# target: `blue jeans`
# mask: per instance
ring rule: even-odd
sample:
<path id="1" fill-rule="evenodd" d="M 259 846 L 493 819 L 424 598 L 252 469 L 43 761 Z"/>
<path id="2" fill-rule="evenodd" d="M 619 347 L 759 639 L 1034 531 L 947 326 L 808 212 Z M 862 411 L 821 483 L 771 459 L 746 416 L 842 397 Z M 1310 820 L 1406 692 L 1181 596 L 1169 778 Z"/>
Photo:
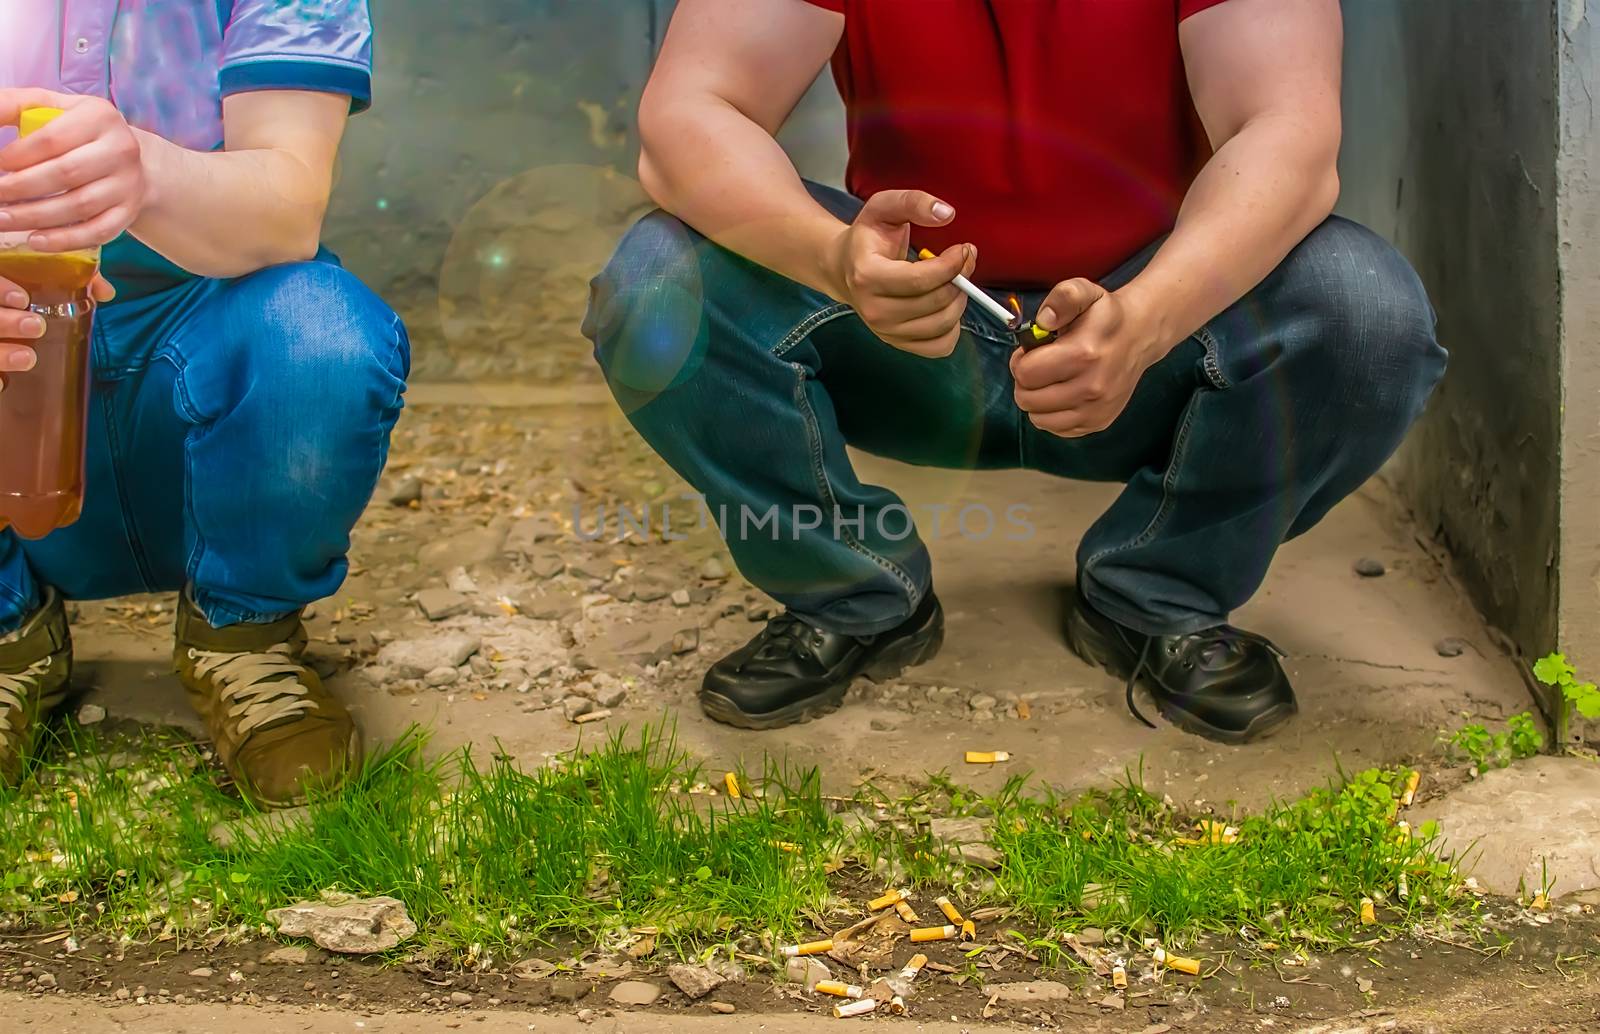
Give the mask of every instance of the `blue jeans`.
<path id="1" fill-rule="evenodd" d="M 187 588 L 212 626 L 272 621 L 336 591 L 346 576 L 349 534 L 378 483 L 409 371 L 409 341 L 399 317 L 325 251 L 316 261 L 274 267 L 234 280 L 198 279 L 145 298 L 101 307 L 95 320 L 86 499 L 81 520 L 34 543 L 0 531 L 0 633 L 15 627 L 40 604 L 40 585 L 52 585 L 68 598 L 84 599 Z"/>
<path id="2" fill-rule="evenodd" d="M 719 248 L 672 216 L 657 211 L 634 226 L 595 283 L 585 329 L 617 401 L 646 441 L 702 495 L 745 576 L 805 619 L 832 631 L 866 635 L 894 627 L 912 614 L 931 583 L 930 555 L 909 525 L 909 511 L 889 489 L 860 483 L 846 455 L 846 445 L 916 464 L 962 468 L 1027 468 L 1062 477 L 1125 483 L 1124 492 L 1077 544 L 1078 586 L 1098 611 L 1145 634 L 1180 634 L 1220 624 L 1258 589 L 1279 544 L 1305 531 L 1380 468 L 1418 417 L 1447 364 L 1424 288 L 1407 262 L 1385 241 L 1354 223 L 1334 217 L 1316 229 L 1262 284 L 1148 370 L 1121 418 L 1100 434 L 1068 440 L 1034 428 L 1013 402 L 1010 336 L 970 305 L 958 347 L 948 359 L 923 359 L 886 346 L 845 306 Z M 852 219 L 860 201 L 814 186 L 813 195 L 840 218 Z M 1130 281 L 1155 251 L 1155 244 L 1103 281 L 1111 289 Z M 1027 312 L 1043 298 L 1024 295 Z"/>

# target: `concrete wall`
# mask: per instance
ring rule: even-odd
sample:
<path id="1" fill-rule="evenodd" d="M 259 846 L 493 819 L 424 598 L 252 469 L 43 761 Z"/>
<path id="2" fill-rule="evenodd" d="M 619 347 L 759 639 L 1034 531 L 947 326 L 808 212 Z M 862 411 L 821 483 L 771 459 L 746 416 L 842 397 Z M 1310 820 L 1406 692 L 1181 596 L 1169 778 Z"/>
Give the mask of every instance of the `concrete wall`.
<path id="1" fill-rule="evenodd" d="M 1440 313 L 1439 335 L 1452 354 L 1450 370 L 1425 419 L 1393 468 L 1395 480 L 1415 507 L 1425 529 L 1448 545 L 1468 586 L 1487 614 L 1526 654 L 1546 651 L 1557 641 L 1557 543 L 1562 425 L 1558 246 L 1555 0 L 1344 0 L 1347 34 L 1343 211 L 1391 238 L 1416 263 Z"/>

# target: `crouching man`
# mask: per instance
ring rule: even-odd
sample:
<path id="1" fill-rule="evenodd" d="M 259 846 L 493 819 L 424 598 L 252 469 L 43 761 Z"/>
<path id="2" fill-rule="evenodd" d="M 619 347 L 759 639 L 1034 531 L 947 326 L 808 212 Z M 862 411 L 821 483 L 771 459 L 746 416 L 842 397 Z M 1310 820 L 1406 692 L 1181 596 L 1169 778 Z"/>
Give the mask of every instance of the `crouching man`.
<path id="1" fill-rule="evenodd" d="M 767 729 L 833 711 L 856 676 L 889 677 L 937 651 L 944 631 L 929 556 L 893 492 L 857 479 L 846 445 L 914 463 L 965 468 L 1025 467 L 1053 476 L 1125 483 L 1123 494 L 1077 543 L 1077 599 L 1064 635 L 1079 656 L 1149 690 L 1163 716 L 1190 732 L 1233 743 L 1256 738 L 1294 715 L 1297 701 L 1273 646 L 1227 621 L 1257 590 L 1280 543 L 1309 529 L 1385 462 L 1421 411 L 1446 364 L 1421 283 L 1396 250 L 1360 226 L 1330 216 L 1339 188 L 1341 25 L 1337 0 L 743 0 L 681 0 L 640 109 L 642 183 L 663 208 L 636 225 L 596 284 L 587 327 L 613 392 L 639 433 L 729 521 L 728 544 L 743 574 L 788 607 L 749 644 L 711 667 L 699 699 L 713 719 Z M 773 137 L 830 57 L 849 113 L 849 195 L 804 183 Z M 951 285 L 958 273 L 1006 298 L 1058 339 L 1024 351 L 1008 329 Z M 737 516 L 776 509 L 778 528 L 745 532 Z M 1071 543 L 1041 543 L 1040 563 L 1057 563 Z"/>
<path id="2" fill-rule="evenodd" d="M 86 499 L 81 519 L 37 542 L 0 530 L 0 780 L 16 782 L 52 709 L 63 700 L 73 661 L 63 600 L 181 589 L 174 653 L 178 674 L 228 770 L 247 794 L 269 807 L 300 801 L 312 784 L 335 785 L 361 763 L 361 740 L 350 716 L 302 659 L 304 605 L 335 592 L 346 576 L 349 535 L 381 474 L 409 368 L 409 342 L 398 316 L 318 245 L 346 117 L 370 103 L 371 26 L 366 0 L 8 0 L 0 14 L 0 123 L 16 126 L 21 109 L 43 106 L 65 109 L 49 126 L 0 148 L 0 231 L 31 231 L 34 250 L 63 251 L 106 243 L 94 336 Z M 27 376 L 44 325 L 15 284 L 2 283 L 0 298 L 0 376 Z"/>

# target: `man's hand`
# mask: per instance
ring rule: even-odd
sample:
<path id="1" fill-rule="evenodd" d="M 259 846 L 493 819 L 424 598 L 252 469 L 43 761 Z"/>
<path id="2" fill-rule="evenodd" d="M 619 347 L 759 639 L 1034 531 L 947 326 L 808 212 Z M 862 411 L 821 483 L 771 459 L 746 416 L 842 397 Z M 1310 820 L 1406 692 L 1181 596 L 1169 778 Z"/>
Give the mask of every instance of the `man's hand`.
<path id="1" fill-rule="evenodd" d="M 958 275 L 970 275 L 976 266 L 976 248 L 969 244 L 952 246 L 941 255 L 921 262 L 907 261 L 911 225 L 933 227 L 946 225 L 956 216 L 953 207 L 922 191 L 892 190 L 872 195 L 853 223 L 841 233 L 835 245 L 833 265 L 843 301 L 849 304 L 878 337 L 895 348 L 932 359 L 951 354 L 960 335 L 960 321 L 969 299 L 950 283 Z"/>
<path id="2" fill-rule="evenodd" d="M 63 108 L 66 113 L 39 131 L 0 150 L 0 212 L 0 231 L 32 231 L 28 244 L 37 251 L 67 251 L 108 243 L 132 225 L 139 215 L 147 193 L 139 139 L 118 110 L 107 100 L 34 89 L 0 89 L 0 124 L 16 125 L 22 109 L 41 106 Z"/>
<path id="3" fill-rule="evenodd" d="M 24 373 L 33 369 L 36 361 L 35 352 L 27 343 L 41 337 L 46 330 L 43 318 L 26 310 L 30 300 L 23 288 L 0 276 L 0 391 L 4 390 L 6 373 Z M 97 275 L 91 287 L 91 296 L 98 302 L 103 303 L 114 299 L 115 289 L 102 277 Z"/>
<path id="4" fill-rule="evenodd" d="M 1045 330 L 1062 330 L 1058 340 L 1026 352 L 1019 348 L 1010 358 L 1017 403 L 1036 427 L 1063 437 L 1081 437 L 1104 430 L 1123 412 L 1142 374 L 1165 353 L 1148 314 L 1121 294 L 1109 292 L 1089 280 L 1077 279 L 1059 283 L 1042 304 L 1034 322 Z"/>

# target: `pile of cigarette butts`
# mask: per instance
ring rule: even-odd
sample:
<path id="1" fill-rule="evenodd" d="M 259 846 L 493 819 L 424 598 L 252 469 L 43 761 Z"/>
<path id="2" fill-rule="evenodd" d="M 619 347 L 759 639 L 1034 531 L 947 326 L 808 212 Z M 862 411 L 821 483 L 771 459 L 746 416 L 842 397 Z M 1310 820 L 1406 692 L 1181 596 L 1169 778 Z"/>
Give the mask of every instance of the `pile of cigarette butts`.
<path id="1" fill-rule="evenodd" d="M 820 980 L 811 988 L 816 993 L 834 996 L 848 1000 L 832 1009 L 836 1019 L 868 1015 L 881 1010 L 889 1015 L 904 1016 L 908 1013 L 906 1000 L 918 975 L 930 961 L 925 954 L 918 953 L 893 977 L 878 980 L 866 987 L 833 980 Z M 912 924 L 908 939 L 915 944 L 953 940 L 974 941 L 977 935 L 976 921 L 964 917 L 948 897 L 940 896 L 935 903 L 948 921 L 945 925 L 922 927 L 913 925 L 921 921 L 909 902 L 909 891 L 891 890 L 866 904 L 870 913 L 881 914 L 892 908 L 905 923 Z M 784 946 L 780 953 L 788 958 L 826 954 L 834 949 L 834 939 Z"/>

